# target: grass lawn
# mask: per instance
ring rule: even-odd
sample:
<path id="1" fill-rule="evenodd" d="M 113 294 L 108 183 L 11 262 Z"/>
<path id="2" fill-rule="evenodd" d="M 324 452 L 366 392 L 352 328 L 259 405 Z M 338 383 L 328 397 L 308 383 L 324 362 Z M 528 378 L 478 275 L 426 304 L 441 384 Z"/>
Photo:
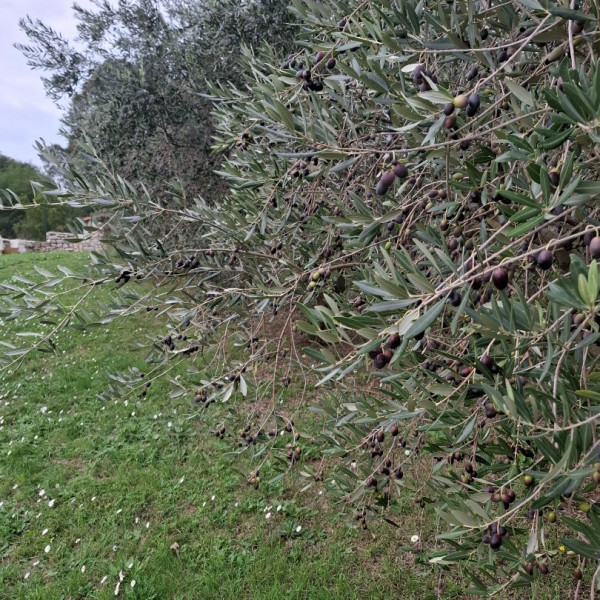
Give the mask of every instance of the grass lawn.
<path id="1" fill-rule="evenodd" d="M 376 520 L 365 533 L 336 507 L 328 506 L 322 483 L 301 493 L 285 482 L 255 490 L 243 481 L 244 461 L 225 453 L 226 444 L 210 434 L 208 426 L 192 416 L 197 411 L 188 397 L 172 399 L 168 382 L 154 381 L 145 396 L 106 400 L 99 397 L 109 382 L 108 373 L 117 373 L 129 367 L 145 368 L 144 355 L 133 347 L 147 333 L 161 329 L 161 319 L 152 312 L 88 331 L 66 329 L 55 337 L 56 354 L 35 352 L 17 369 L 11 368 L 0 376 L 0 598 L 38 600 L 131 598 L 146 599 L 256 599 L 434 599 L 439 573 L 433 575 L 417 554 L 400 551 L 414 532 L 433 540 L 436 521 L 407 501 L 403 527 L 396 529 Z M 79 254 L 0 255 L 0 280 L 7 283 L 15 274 L 35 278 L 34 264 L 51 271 L 58 264 L 75 269 L 87 258 Z M 20 346 L 15 333 L 49 331 L 51 324 L 7 320 L 0 314 L 0 340 Z M 541 598 L 569 597 L 571 588 L 558 573 L 547 578 Z M 467 582 L 457 577 L 443 576 L 440 599 L 464 598 Z M 531 598 L 528 590 L 504 597 Z"/>

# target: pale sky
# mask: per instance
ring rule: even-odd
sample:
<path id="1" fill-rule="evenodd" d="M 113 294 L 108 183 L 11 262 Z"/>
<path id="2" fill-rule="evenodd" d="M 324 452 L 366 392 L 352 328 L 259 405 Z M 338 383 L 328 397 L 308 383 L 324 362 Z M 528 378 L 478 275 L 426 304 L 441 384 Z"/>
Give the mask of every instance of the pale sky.
<path id="1" fill-rule="evenodd" d="M 23 55 L 12 46 L 16 42 L 27 43 L 27 38 L 18 26 L 19 19 L 27 15 L 39 19 L 59 32 L 69 40 L 73 40 L 76 34 L 76 21 L 72 10 L 73 0 L 0 0 L 0 153 L 19 160 L 40 164 L 33 143 L 42 137 L 47 143 L 57 143 L 64 144 L 65 140 L 59 134 L 61 111 L 46 97 L 41 79 L 43 73 L 29 68 Z M 86 8 L 90 6 L 89 0 L 77 0 L 77 4 Z"/>

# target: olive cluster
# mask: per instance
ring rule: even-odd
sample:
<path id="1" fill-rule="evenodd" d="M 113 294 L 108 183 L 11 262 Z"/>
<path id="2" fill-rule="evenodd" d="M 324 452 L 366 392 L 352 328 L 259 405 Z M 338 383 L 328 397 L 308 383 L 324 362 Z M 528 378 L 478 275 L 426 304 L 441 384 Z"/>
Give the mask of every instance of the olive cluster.
<path id="1" fill-rule="evenodd" d="M 504 538 L 508 533 L 506 528 L 496 523 L 492 523 L 487 529 L 482 538 L 482 543 L 487 544 L 495 551 L 499 550 L 503 542 Z"/>

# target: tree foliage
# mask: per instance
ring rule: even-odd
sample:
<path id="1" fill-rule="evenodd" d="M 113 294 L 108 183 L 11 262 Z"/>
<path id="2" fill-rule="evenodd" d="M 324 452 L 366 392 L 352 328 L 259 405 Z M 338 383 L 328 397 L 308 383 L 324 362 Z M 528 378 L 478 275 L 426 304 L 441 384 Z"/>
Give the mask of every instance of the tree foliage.
<path id="1" fill-rule="evenodd" d="M 213 172 L 220 160 L 211 153 L 212 122 L 210 117 L 211 105 L 205 97 L 207 78 L 235 80 L 238 73 L 237 63 L 242 45 L 254 43 L 260 38 L 284 45 L 288 42 L 285 5 L 281 0 L 264 0 L 253 2 L 198 0 L 191 2 L 172 0 L 145 0 L 121 2 L 115 5 L 107 0 L 96 0 L 89 9 L 73 5 L 74 14 L 78 21 L 78 36 L 73 44 L 41 21 L 28 17 L 20 22 L 30 42 L 17 46 L 26 56 L 30 65 L 47 73 L 43 78 L 48 95 L 57 102 L 67 99 L 71 102 L 64 118 L 64 133 L 70 144 L 87 135 L 102 159 L 112 163 L 121 175 L 135 183 L 141 180 L 151 192 L 164 193 L 166 182 L 180 180 L 191 198 L 200 192 L 210 199 L 219 198 L 223 185 Z"/>
<path id="2" fill-rule="evenodd" d="M 34 198 L 34 191 L 30 182 L 38 179 L 42 176 L 32 165 L 15 160 L 0 154 L 0 190 L 11 189 L 12 195 L 6 199 L 9 204 L 27 204 Z M 15 237 L 15 227 L 24 216 L 24 212 L 17 210 L 0 212 L 0 236 L 7 238 Z"/>
<path id="3" fill-rule="evenodd" d="M 597 586 L 600 537 L 598 413 L 599 257 L 600 78 L 597 3 L 581 2 L 568 7 L 550 2 L 443 2 L 431 5 L 407 0 L 316 2 L 293 0 L 299 24 L 296 50 L 287 58 L 268 48 L 245 51 L 246 78 L 242 86 L 215 85 L 217 149 L 229 155 L 220 172 L 232 190 L 219 208 L 173 187 L 168 202 L 135 190 L 88 145 L 86 154 L 97 167 L 93 179 L 64 168 L 64 199 L 111 210 L 110 238 L 119 258 L 98 254 L 90 274 L 67 276 L 83 286 L 118 283 L 110 318 L 141 310 L 161 310 L 169 317 L 164 331 L 151 341 L 149 359 L 158 373 L 172 360 L 189 360 L 189 380 L 174 381 L 175 393 L 190 393 L 208 422 L 217 401 L 230 403 L 227 427 L 240 427 L 245 441 L 237 451 L 252 453 L 261 472 L 248 475 L 252 486 L 291 473 L 310 482 L 324 476 L 308 459 L 319 456 L 327 466 L 331 496 L 356 509 L 363 525 L 383 507 L 392 522 L 409 496 L 423 506 L 434 504 L 439 520 L 438 544 L 424 550 L 433 568 L 468 562 L 473 594 L 500 594 L 508 587 L 531 586 L 551 568 L 560 551 L 546 545 L 547 531 L 559 520 L 562 546 L 575 557 L 588 585 Z M 301 403 L 327 416 L 328 425 L 314 445 L 300 436 L 302 411 L 294 415 L 280 400 L 295 377 Z M 195 227 L 198 235 L 175 251 L 166 250 L 169 234 L 152 240 L 146 224 L 166 211 L 176 215 L 180 228 Z M 118 376 L 107 394 L 131 393 L 142 387 L 134 373 Z M 79 322 L 95 320 L 74 307 Z M 308 391 L 312 376 L 318 379 L 316 395 Z M 149 294 L 145 286 L 156 281 L 161 285 Z M 299 346 L 299 331 L 311 342 Z M 206 356 L 214 358 L 207 373 Z"/>
<path id="4" fill-rule="evenodd" d="M 78 210 L 60 203 L 49 206 L 38 190 L 41 186 L 49 187 L 50 181 L 37 169 L 31 165 L 0 155 L 0 190 L 3 195 L 4 203 L 12 209 L 0 212 L 0 236 L 7 238 L 13 238 L 17 237 L 35 240 L 44 240 L 47 231 L 67 231 L 69 223 L 78 216 L 83 216 L 88 213 L 90 209 L 85 208 Z"/>

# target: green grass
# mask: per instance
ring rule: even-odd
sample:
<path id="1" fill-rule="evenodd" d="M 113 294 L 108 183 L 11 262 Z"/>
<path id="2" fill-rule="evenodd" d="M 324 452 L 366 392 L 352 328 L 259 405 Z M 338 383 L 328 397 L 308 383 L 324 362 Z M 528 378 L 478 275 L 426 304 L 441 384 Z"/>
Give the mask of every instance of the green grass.
<path id="1" fill-rule="evenodd" d="M 0 448 L 0 597 L 19 599 L 78 598 L 113 599 L 120 571 L 123 575 L 119 596 L 148 599 L 252 598 L 261 599 L 385 597 L 384 589 L 402 588 L 405 598 L 420 597 L 423 582 L 417 571 L 400 570 L 393 560 L 381 561 L 377 540 L 367 549 L 360 547 L 363 536 L 332 515 L 331 520 L 320 514 L 314 502 L 278 487 L 275 495 L 247 487 L 217 440 L 189 416 L 193 409 L 187 399 L 170 400 L 167 384 L 155 381 L 146 396 L 102 402 L 97 396 L 108 384 L 107 372 L 118 372 L 130 366 L 144 367 L 143 356 L 131 349 L 133 343 L 159 324 L 151 313 L 129 319 L 126 328 L 119 323 L 87 331 L 67 330 L 56 336 L 57 354 L 35 353 L 17 370 L 2 377 Z M 5 282 L 15 273 L 34 278 L 33 264 L 50 270 L 56 263 L 76 269 L 81 255 L 8 255 L 0 258 L 0 275 Z M 15 331 L 47 331 L 50 326 L 10 321 L 2 323 L 0 340 L 14 340 Z M 370 564 L 368 569 L 358 568 L 361 553 Z"/>
<path id="2" fill-rule="evenodd" d="M 328 509 L 317 485 L 302 493 L 279 484 L 256 491 L 243 483 L 244 460 L 226 455 L 226 444 L 210 435 L 207 425 L 189 416 L 196 410 L 187 398 L 170 399 L 168 383 L 155 380 L 144 399 L 140 396 L 101 401 L 98 396 L 108 386 L 108 375 L 133 367 L 144 369 L 144 356 L 132 348 L 141 337 L 162 327 L 153 312 L 130 318 L 126 325 L 116 323 L 86 331 L 68 329 L 56 336 L 57 354 L 37 352 L 0 377 L 0 598 L 13 600 L 81 599 L 114 599 L 116 586 L 122 576 L 118 597 L 144 599 L 248 599 L 257 600 L 399 598 L 406 600 L 434 598 L 438 577 L 413 554 L 400 551 L 412 533 L 433 541 L 436 523 L 407 500 L 403 527 L 397 530 L 375 520 L 366 533 L 332 507 Z M 48 254 L 0 256 L 0 279 L 7 282 L 15 273 L 35 278 L 34 265 L 52 270 L 57 263 L 76 269 L 84 259 L 82 255 Z M 14 341 L 16 331 L 48 331 L 51 325 L 18 321 L 0 321 L 0 340 Z M 465 598 L 466 581 L 444 576 L 441 599 Z M 557 597 L 562 579 L 558 576 L 549 582 L 547 599 Z M 529 598 L 529 592 L 508 598 Z M 110 291 L 100 291 L 106 300 Z"/>

